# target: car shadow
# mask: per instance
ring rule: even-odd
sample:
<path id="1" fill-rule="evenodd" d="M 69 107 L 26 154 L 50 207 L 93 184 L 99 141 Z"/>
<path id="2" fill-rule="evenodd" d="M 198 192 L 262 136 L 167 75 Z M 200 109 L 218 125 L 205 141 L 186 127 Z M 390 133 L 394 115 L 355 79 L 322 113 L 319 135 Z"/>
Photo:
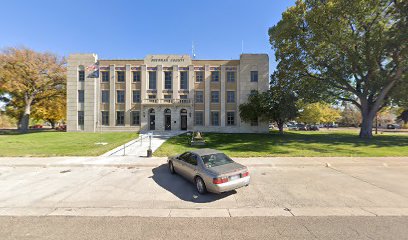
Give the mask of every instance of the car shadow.
<path id="1" fill-rule="evenodd" d="M 151 178 L 160 186 L 173 194 L 182 200 L 197 203 L 204 203 L 213 202 L 224 198 L 236 193 L 235 190 L 220 194 L 208 193 L 204 195 L 199 194 L 194 185 L 194 184 L 188 181 L 181 176 L 177 174 L 172 175 L 169 171 L 167 164 L 163 164 L 153 169 L 152 170 L 153 175 Z"/>

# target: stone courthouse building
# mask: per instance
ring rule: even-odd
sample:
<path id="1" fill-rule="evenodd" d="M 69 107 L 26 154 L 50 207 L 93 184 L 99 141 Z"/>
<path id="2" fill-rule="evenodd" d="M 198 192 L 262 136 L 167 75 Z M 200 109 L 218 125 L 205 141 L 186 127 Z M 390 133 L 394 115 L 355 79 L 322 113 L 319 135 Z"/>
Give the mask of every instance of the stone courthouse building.
<path id="1" fill-rule="evenodd" d="M 246 101 L 252 90 L 265 91 L 269 88 L 269 60 L 267 54 L 241 54 L 239 60 L 196 60 L 187 55 L 148 55 L 144 59 L 126 60 L 106 60 L 98 59 L 96 54 L 71 54 L 68 59 L 67 86 L 67 130 L 91 132 L 102 131 L 178 131 L 182 130 L 210 132 L 268 132 L 268 124 L 255 119 L 250 122 L 245 122 L 240 119 L 238 106 Z"/>

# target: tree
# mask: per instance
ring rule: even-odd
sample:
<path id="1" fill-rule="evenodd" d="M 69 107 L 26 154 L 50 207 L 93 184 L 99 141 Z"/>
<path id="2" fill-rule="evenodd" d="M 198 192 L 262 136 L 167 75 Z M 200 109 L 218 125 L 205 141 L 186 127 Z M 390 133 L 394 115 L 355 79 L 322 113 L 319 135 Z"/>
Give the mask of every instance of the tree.
<path id="1" fill-rule="evenodd" d="M 310 124 L 331 123 L 335 122 L 340 118 L 340 114 L 338 110 L 331 107 L 329 104 L 325 103 L 318 102 L 316 103 L 306 104 L 299 116 L 298 121 Z"/>
<path id="2" fill-rule="evenodd" d="M 66 98 L 65 91 L 64 91 L 60 93 L 60 96 L 56 97 L 53 99 L 44 99 L 40 101 L 33 106 L 33 110 L 32 114 L 33 118 L 37 119 L 41 119 L 49 122 L 50 123 L 52 128 L 54 129 L 57 122 L 58 122 L 65 119 L 66 115 Z"/>
<path id="3" fill-rule="evenodd" d="M 341 117 L 339 121 L 342 125 L 347 126 L 351 126 L 356 127 L 360 126 L 361 122 L 361 113 L 354 105 L 347 103 L 344 104 L 344 108 L 341 112 Z"/>
<path id="4" fill-rule="evenodd" d="M 323 100 L 328 95 L 353 104 L 360 110 L 362 117 L 362 123 L 360 133 L 361 138 L 372 138 L 373 119 L 378 111 L 389 103 L 393 91 L 408 82 L 407 38 L 408 34 L 408 1 L 396 0 L 297 0 L 296 5 L 286 10 L 283 14 L 280 22 L 269 29 L 270 42 L 275 53 L 278 64 L 277 69 L 278 75 L 284 75 L 293 86 L 304 96 L 314 96 Z"/>
<path id="5" fill-rule="evenodd" d="M 399 116 L 397 118 L 397 120 L 403 121 L 405 126 L 407 123 L 408 125 L 408 109 L 404 110 L 399 114 Z"/>
<path id="6" fill-rule="evenodd" d="M 56 97 L 60 96 L 60 91 L 64 91 L 64 86 L 66 83 L 66 73 L 65 60 L 50 53 L 39 53 L 29 49 L 24 48 L 20 49 L 14 48 L 8 48 L 0 57 L 0 88 L 7 95 L 8 101 L 6 108 L 6 113 L 13 115 L 18 119 L 18 126 L 21 132 L 26 132 L 28 128 L 31 111 L 32 106 L 46 99 L 50 101 Z"/>
<path id="7" fill-rule="evenodd" d="M 293 92 L 287 89 L 283 86 L 280 86 L 276 81 L 272 80 L 272 84 L 271 89 L 267 91 L 262 93 L 256 92 L 252 93 L 248 98 L 247 103 L 242 104 L 239 106 L 240 114 L 241 119 L 247 122 L 249 122 L 254 119 L 258 118 L 262 121 L 268 122 L 271 121 L 276 122 L 278 126 L 280 134 L 283 134 L 283 129 L 284 123 L 297 117 L 298 113 L 297 98 Z"/>

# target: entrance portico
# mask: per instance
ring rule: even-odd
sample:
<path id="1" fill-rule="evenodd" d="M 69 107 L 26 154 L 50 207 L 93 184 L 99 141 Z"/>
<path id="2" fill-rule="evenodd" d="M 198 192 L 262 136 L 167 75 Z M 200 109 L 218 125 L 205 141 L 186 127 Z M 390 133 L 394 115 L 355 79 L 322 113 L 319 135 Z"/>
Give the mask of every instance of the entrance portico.
<path id="1" fill-rule="evenodd" d="M 141 130 L 144 131 L 181 131 L 193 130 L 193 116 L 191 107 L 179 106 L 147 106 L 142 109 L 141 120 Z"/>

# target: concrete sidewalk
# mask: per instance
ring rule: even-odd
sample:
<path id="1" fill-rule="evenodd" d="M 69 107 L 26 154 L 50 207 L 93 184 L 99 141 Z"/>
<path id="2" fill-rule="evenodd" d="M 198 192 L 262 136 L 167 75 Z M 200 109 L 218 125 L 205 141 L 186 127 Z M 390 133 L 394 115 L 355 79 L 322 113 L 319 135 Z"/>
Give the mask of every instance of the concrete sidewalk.
<path id="1" fill-rule="evenodd" d="M 147 151 L 150 147 L 153 152 L 157 150 L 166 140 L 174 136 L 179 135 L 185 133 L 185 131 L 173 131 L 169 132 L 152 132 L 151 141 L 150 143 L 149 133 L 141 133 L 138 139 L 131 141 L 112 150 L 100 156 L 103 157 L 118 156 L 124 156 L 147 157 Z"/>

